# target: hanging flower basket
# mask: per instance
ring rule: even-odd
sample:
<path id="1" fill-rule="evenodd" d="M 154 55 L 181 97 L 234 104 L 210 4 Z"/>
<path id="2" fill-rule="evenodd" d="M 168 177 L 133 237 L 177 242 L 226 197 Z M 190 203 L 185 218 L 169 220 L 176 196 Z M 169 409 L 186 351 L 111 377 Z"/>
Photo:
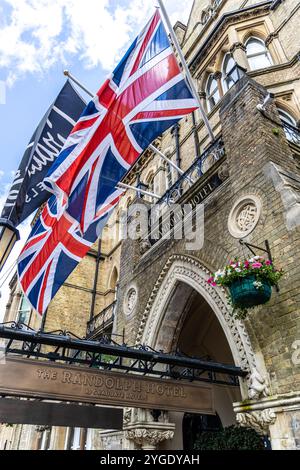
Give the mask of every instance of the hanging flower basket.
<path id="1" fill-rule="evenodd" d="M 236 307 L 241 308 L 252 308 L 256 306 L 266 304 L 271 298 L 272 292 L 272 288 L 268 281 L 264 280 L 258 282 L 255 275 L 250 275 L 236 280 L 229 286 L 229 290 L 231 295 L 232 304 Z M 257 286 L 259 282 L 259 287 Z"/>
<path id="2" fill-rule="evenodd" d="M 271 299 L 272 293 L 272 286 L 276 286 L 283 275 L 283 271 L 276 269 L 271 261 L 258 256 L 241 261 L 237 259 L 233 261 L 222 270 L 217 271 L 208 281 L 209 285 L 228 287 L 230 294 L 230 301 L 234 309 L 234 315 L 240 319 L 244 319 L 247 315 L 249 309 L 257 306 L 266 304 Z"/>

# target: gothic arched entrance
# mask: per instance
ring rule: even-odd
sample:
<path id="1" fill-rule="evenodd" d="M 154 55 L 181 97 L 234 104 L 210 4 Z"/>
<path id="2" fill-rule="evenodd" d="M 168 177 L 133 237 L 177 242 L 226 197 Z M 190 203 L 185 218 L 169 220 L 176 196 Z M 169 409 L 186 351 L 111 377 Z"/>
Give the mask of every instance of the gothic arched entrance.
<path id="1" fill-rule="evenodd" d="M 259 368 L 262 369 L 263 363 L 257 364 L 258 359 L 254 352 L 248 335 L 244 325 L 232 317 L 230 305 L 228 305 L 225 292 L 219 288 L 212 288 L 206 283 L 211 274 L 197 259 L 180 255 L 174 255 L 170 259 L 158 279 L 148 303 L 144 316 L 141 322 L 137 339 L 138 343 L 146 344 L 157 350 L 172 352 L 178 350 L 187 355 L 199 357 L 227 364 L 234 364 L 248 371 L 250 375 Z M 235 387 L 214 385 L 215 412 L 219 417 L 223 428 L 235 424 L 236 418 L 233 408 L 233 404 L 249 397 L 249 376 L 247 380 L 240 380 L 240 387 Z M 176 430 L 175 437 L 171 443 L 164 443 L 169 448 L 177 449 L 183 447 L 182 429 L 184 413 L 170 413 L 170 421 L 176 424 Z"/>

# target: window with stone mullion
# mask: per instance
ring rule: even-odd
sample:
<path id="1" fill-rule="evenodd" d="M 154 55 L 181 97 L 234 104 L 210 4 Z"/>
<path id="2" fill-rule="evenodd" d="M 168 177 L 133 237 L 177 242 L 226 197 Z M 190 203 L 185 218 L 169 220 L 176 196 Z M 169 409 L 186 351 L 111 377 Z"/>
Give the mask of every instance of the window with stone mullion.
<path id="1" fill-rule="evenodd" d="M 220 99 L 220 94 L 219 89 L 218 82 L 214 76 L 215 75 L 211 74 L 208 79 L 207 84 L 206 93 L 207 97 L 208 109 L 210 112 L 216 104 L 217 104 Z"/>

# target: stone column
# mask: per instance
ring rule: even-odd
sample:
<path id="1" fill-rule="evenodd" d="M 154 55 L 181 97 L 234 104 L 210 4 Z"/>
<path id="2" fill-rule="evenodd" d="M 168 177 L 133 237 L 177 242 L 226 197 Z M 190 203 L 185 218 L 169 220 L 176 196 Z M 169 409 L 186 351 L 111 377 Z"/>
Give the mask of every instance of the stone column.
<path id="1" fill-rule="evenodd" d="M 216 80 L 218 84 L 218 89 L 220 97 L 222 97 L 224 93 L 223 94 L 223 89 L 221 81 L 222 81 L 222 72 L 220 71 L 218 71 L 214 73 L 214 77 Z"/>
<path id="2" fill-rule="evenodd" d="M 130 448 L 130 442 L 134 444 L 135 449 L 141 448 L 142 450 L 149 451 L 156 450 L 159 444 L 167 440 L 173 439 L 175 430 L 175 424 L 169 423 L 168 417 L 168 413 L 164 412 L 139 409 L 126 409 L 124 420 L 125 424 L 124 428 L 125 438 L 129 443 Z"/>

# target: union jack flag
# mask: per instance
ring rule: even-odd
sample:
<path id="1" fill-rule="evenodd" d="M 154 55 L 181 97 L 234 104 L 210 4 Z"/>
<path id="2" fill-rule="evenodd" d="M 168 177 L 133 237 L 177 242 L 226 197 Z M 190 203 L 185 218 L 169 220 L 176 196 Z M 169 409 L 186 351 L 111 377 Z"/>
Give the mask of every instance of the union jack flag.
<path id="1" fill-rule="evenodd" d="M 123 192 L 115 188 L 124 175 L 150 143 L 185 116 L 199 107 L 186 83 L 171 46 L 158 9 L 155 14 L 142 32 L 136 39 L 112 74 L 86 108 L 70 135 L 60 155 L 51 168 L 45 181 L 48 191 L 53 193 L 35 226 L 20 256 L 18 263 L 19 279 L 24 292 L 34 308 L 42 315 L 59 289 L 80 261 L 99 237 L 111 211 L 118 203 Z"/>

